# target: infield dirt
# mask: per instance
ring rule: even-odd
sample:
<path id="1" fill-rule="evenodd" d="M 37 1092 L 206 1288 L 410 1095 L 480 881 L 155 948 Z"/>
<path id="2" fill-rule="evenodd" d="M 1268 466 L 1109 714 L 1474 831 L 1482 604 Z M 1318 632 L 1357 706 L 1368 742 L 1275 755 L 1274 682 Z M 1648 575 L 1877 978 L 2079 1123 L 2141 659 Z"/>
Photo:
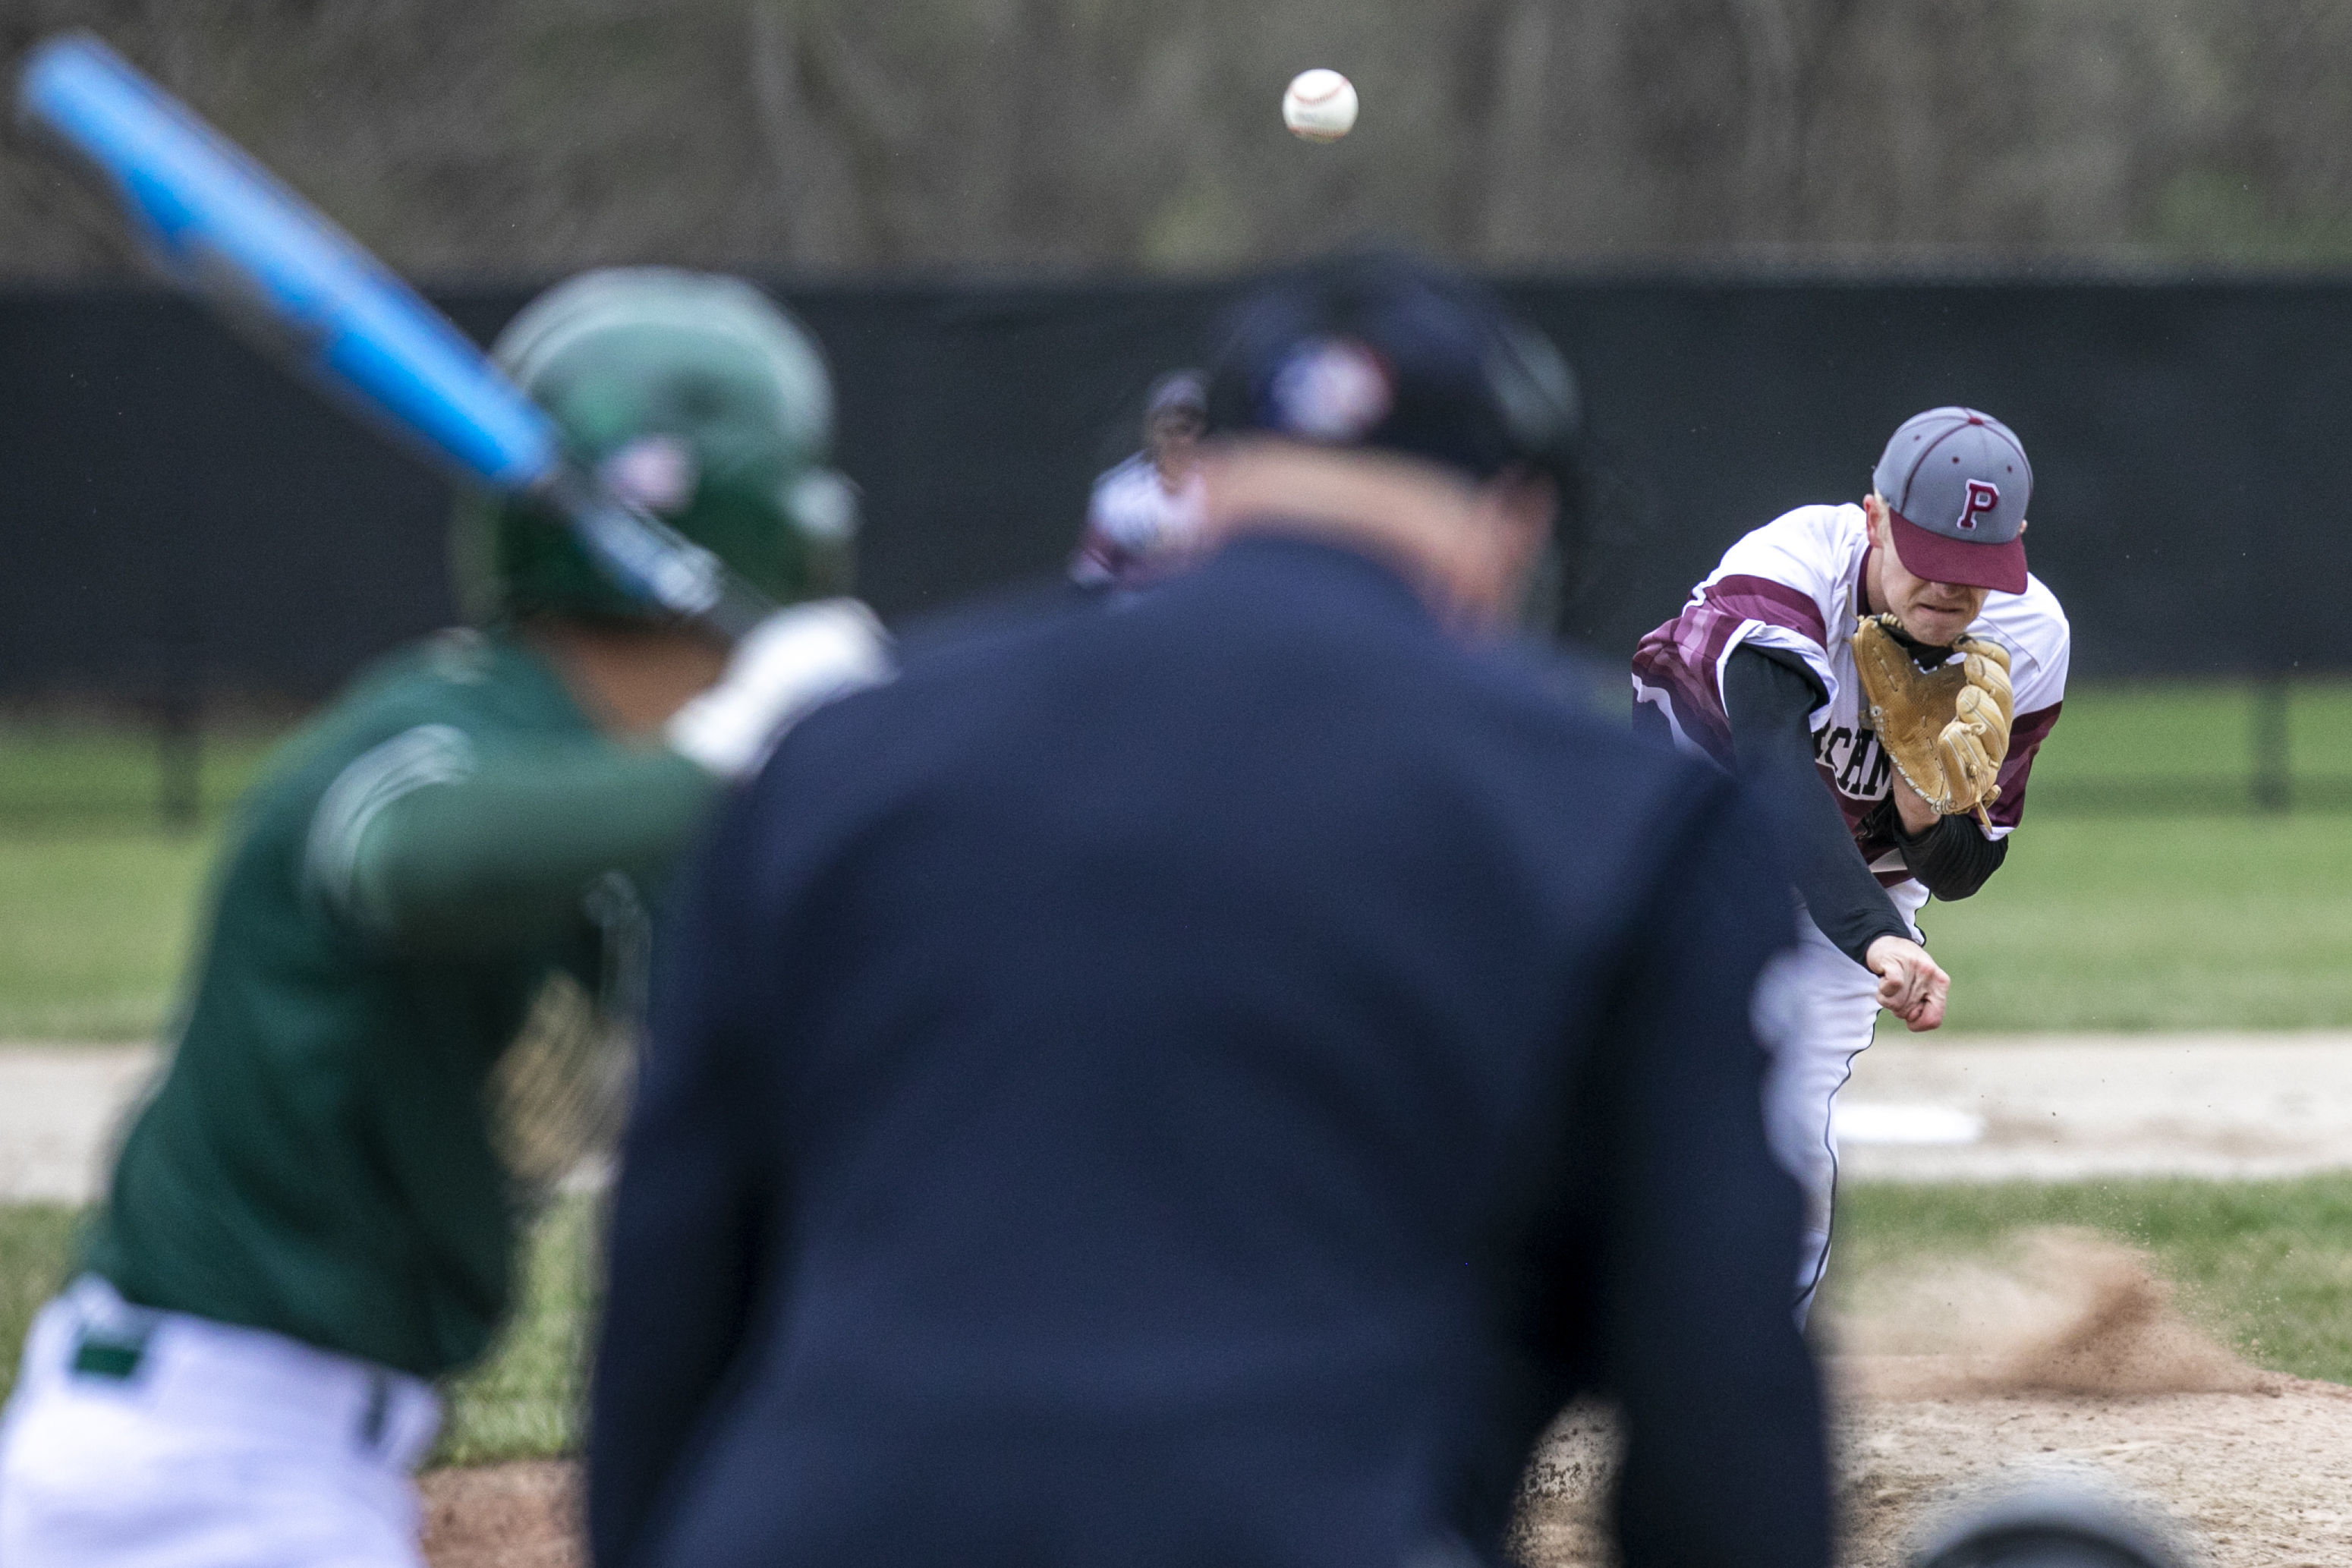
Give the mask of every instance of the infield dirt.
<path id="1" fill-rule="evenodd" d="M 1843 1179 L 1915 1181 L 2074 1180 L 2115 1175 L 2181 1174 L 2220 1178 L 2269 1178 L 2352 1167 L 2352 1032 L 2142 1036 L 1963 1037 L 1932 1042 L 1882 1034 L 1878 1045 L 1859 1058 L 1844 1102 L 1934 1108 L 1981 1117 L 1983 1135 L 1964 1144 L 1875 1144 L 1849 1141 L 1842 1154 Z M 114 1133 L 156 1063 L 152 1047 L 0 1042 L 0 1202 L 89 1202 L 100 1190 Z"/>
<path id="2" fill-rule="evenodd" d="M 530 1460 L 467 1468 L 448 1468 L 428 1472 L 421 1479 L 424 1506 L 424 1547 L 430 1568 L 582 1568 L 587 1560 L 581 1533 L 576 1462 L 568 1460 Z"/>

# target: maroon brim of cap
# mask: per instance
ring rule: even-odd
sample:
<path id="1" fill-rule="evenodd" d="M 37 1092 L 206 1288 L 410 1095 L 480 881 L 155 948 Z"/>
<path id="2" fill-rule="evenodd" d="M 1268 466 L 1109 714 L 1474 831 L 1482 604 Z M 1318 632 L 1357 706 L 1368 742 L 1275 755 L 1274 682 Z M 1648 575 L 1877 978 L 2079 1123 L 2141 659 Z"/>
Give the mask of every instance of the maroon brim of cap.
<path id="1" fill-rule="evenodd" d="M 1893 540 L 1899 562 L 1912 575 L 1933 582 L 1981 587 L 2011 594 L 2022 594 L 2028 585 L 2028 572 L 2022 535 L 2005 543 L 1983 543 L 1952 539 L 1926 530 L 1889 510 Z"/>

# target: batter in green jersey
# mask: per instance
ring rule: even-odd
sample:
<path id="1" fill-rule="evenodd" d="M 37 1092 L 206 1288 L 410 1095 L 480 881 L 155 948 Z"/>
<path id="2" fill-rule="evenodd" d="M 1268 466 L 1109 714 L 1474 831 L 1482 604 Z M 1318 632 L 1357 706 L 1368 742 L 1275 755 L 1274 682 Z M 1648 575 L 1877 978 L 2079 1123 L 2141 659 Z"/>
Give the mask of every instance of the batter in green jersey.
<path id="1" fill-rule="evenodd" d="M 219 888 L 207 952 L 171 1071 L 126 1142 L 88 1261 L 129 1300 L 262 1329 L 428 1377 L 477 1356 L 506 1308 L 514 1194 L 498 1148 L 493 1072 L 541 996 L 610 999 L 643 964 L 643 896 L 713 794 L 711 776 L 673 751 L 631 748 L 603 738 L 547 657 L 511 635 L 455 635 L 394 661 L 303 736 L 245 805 Z"/>
<path id="2" fill-rule="evenodd" d="M 796 323 L 743 282 L 638 268 L 583 276 L 536 300 L 500 338 L 499 357 L 606 480 L 789 607 L 730 649 L 682 625 L 652 619 L 602 577 L 556 520 L 522 502 L 469 502 L 456 530 L 460 580 L 480 626 L 443 634 L 385 662 L 285 747 L 238 811 L 172 1063 L 128 1132 L 75 1285 L 41 1314 L 0 1442 L 0 1558 L 13 1568 L 416 1563 L 413 1467 L 438 1420 L 429 1381 L 482 1353 L 509 1306 L 515 1231 L 533 1201 L 574 1167 L 618 1105 L 662 878 L 728 780 L 747 773 L 800 713 L 887 670 L 879 630 L 845 587 L 852 513 L 847 485 L 823 467 L 832 416 L 823 362 Z"/>

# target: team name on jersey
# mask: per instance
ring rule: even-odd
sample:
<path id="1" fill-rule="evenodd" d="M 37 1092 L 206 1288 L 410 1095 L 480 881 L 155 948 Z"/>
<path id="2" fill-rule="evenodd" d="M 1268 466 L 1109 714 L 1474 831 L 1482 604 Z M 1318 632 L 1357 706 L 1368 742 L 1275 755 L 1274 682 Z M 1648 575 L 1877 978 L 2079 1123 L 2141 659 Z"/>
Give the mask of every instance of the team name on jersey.
<path id="1" fill-rule="evenodd" d="M 1841 795 L 1855 800 L 1873 801 L 1885 797 L 1891 789 L 1891 761 L 1873 731 L 1846 724 L 1823 727 L 1815 732 L 1816 767 Z"/>

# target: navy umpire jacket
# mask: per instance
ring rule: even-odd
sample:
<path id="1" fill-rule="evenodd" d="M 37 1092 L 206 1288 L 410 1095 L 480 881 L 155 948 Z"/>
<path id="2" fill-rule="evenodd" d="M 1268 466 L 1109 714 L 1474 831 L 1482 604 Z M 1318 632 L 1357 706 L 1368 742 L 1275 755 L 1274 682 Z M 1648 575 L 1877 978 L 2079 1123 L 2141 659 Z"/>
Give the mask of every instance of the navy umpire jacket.
<path id="1" fill-rule="evenodd" d="M 911 654 L 901 679 L 808 720 L 719 824 L 676 910 L 613 1222 L 610 1292 L 593 1388 L 590 1528 L 603 1568 L 900 1563 L 1373 1568 L 1473 1562 L 1498 1553 L 1521 1468 L 1544 1423 L 1579 1389 L 1613 1391 L 1630 1430 L 1620 1508 L 1627 1564 L 1823 1564 L 1828 1551 L 1820 1399 L 1790 1310 L 1799 1199 L 1766 1147 L 1749 992 L 1792 925 L 1789 898 L 1723 779 L 1563 702 L 1528 656 L 1456 641 L 1384 567 L 1333 547 L 1260 536 L 1122 608 L 1010 618 Z"/>

